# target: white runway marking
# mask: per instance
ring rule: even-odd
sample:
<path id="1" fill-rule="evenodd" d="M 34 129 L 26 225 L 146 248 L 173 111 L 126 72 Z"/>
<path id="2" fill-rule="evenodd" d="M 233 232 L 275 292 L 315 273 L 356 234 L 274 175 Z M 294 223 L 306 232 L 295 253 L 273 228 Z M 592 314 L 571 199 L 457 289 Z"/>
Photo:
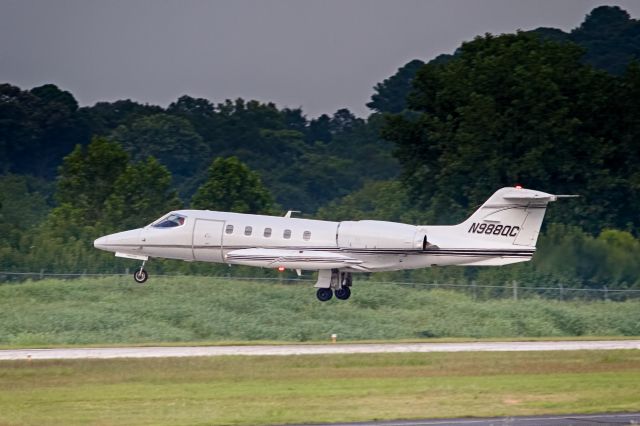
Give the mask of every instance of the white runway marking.
<path id="1" fill-rule="evenodd" d="M 403 343 L 367 344 L 275 345 L 241 346 L 162 347 L 85 348 L 37 349 L 0 350 L 0 360 L 41 359 L 98 359 L 176 357 L 219 356 L 241 355 L 246 356 L 268 356 L 335 354 L 400 353 L 501 351 L 551 351 L 640 349 L 640 340 L 622 340 L 618 341 L 547 341 L 525 342 L 479 342 L 457 343 Z"/>

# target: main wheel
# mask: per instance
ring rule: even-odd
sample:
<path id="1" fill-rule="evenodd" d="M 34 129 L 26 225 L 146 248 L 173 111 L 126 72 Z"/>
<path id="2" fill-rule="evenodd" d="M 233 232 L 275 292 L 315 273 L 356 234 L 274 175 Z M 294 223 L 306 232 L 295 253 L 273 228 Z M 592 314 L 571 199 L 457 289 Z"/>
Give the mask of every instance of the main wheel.
<path id="1" fill-rule="evenodd" d="M 332 298 L 333 294 L 332 290 L 329 288 L 319 288 L 317 291 L 316 295 L 318 299 L 319 300 L 323 302 L 330 300 Z"/>
<path id="2" fill-rule="evenodd" d="M 339 289 L 335 290 L 335 297 L 341 300 L 346 300 L 350 298 L 351 292 L 349 287 L 344 286 Z"/>
<path id="3" fill-rule="evenodd" d="M 146 270 L 142 269 L 139 269 L 135 271 L 133 275 L 134 279 L 137 283 L 142 283 L 146 282 L 148 278 L 148 274 Z"/>

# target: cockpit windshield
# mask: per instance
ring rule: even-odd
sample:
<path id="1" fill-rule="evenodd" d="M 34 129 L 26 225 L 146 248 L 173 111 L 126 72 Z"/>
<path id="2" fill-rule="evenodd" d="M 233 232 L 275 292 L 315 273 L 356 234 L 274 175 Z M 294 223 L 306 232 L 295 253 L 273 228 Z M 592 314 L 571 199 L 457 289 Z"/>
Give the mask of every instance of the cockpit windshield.
<path id="1" fill-rule="evenodd" d="M 151 226 L 155 228 L 168 228 L 177 227 L 183 225 L 185 221 L 185 216 L 177 214 L 170 214 L 170 215 L 159 220 L 152 224 Z"/>

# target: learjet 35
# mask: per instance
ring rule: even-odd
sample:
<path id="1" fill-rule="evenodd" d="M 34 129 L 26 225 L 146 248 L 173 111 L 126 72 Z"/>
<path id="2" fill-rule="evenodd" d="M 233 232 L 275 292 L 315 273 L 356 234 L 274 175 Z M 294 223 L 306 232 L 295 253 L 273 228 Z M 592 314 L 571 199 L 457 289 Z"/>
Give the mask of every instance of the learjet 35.
<path id="1" fill-rule="evenodd" d="M 283 217 L 202 210 L 182 210 L 170 212 L 148 226 L 104 236 L 95 240 L 94 245 L 98 249 L 115 252 L 115 256 L 143 261 L 142 266 L 134 272 L 134 279 L 140 283 L 146 282 L 148 275 L 144 267 L 147 260 L 154 257 L 192 261 L 200 261 L 278 269 L 318 271 L 316 286 L 318 300 L 326 301 L 334 297 L 343 300 L 350 298 L 353 273 L 401 270 L 450 265 L 479 266 L 503 265 L 527 261 L 532 258 L 547 204 L 563 196 L 517 187 L 507 187 L 498 190 L 464 222 L 450 226 L 417 226 L 400 223 L 372 220 L 346 221 L 339 222 L 293 218 L 290 211 Z"/>

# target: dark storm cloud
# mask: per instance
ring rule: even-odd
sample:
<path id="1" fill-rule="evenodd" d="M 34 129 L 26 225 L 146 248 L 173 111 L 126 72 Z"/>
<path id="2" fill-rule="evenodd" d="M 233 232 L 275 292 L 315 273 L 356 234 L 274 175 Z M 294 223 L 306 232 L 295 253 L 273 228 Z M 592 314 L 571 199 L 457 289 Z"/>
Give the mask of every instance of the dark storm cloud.
<path id="1" fill-rule="evenodd" d="M 362 116 L 368 113 L 365 106 L 376 83 L 393 74 L 397 68 L 413 58 L 428 60 L 442 53 L 450 53 L 464 41 L 486 32 L 499 33 L 545 26 L 569 30 L 579 25 L 590 10 L 603 2 L 584 0 L 528 1 L 500 0 L 403 0 L 399 1 L 345 0 L 301 1 L 297 0 L 162 1 L 144 0 L 122 1 L 48 1 L 0 0 L 0 80 L 28 88 L 50 81 L 73 93 L 82 105 L 98 101 L 130 98 L 143 102 L 166 105 L 182 94 L 208 98 L 216 102 L 237 97 L 274 101 L 281 106 L 302 107 L 311 117 L 346 106 Z M 605 4 L 618 4 L 635 17 L 640 17 L 640 1 L 613 1 Z"/>

